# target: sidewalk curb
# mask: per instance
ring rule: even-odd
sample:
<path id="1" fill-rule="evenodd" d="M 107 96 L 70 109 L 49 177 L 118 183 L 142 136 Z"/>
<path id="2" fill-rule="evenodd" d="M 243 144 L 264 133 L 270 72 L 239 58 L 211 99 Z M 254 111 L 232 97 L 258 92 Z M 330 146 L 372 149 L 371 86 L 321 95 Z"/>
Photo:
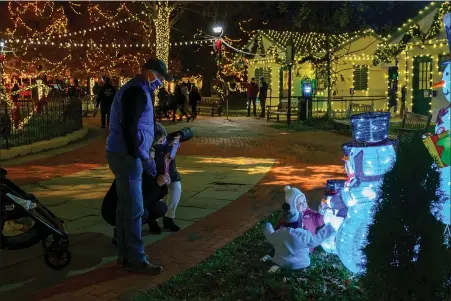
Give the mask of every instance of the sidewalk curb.
<path id="1" fill-rule="evenodd" d="M 14 158 L 44 151 L 61 147 L 66 145 L 70 143 L 81 139 L 85 137 L 88 132 L 88 126 L 61 137 L 54 138 L 49 140 L 41 141 L 28 145 L 19 146 L 4 150 L 0 150 L 0 162 Z"/>

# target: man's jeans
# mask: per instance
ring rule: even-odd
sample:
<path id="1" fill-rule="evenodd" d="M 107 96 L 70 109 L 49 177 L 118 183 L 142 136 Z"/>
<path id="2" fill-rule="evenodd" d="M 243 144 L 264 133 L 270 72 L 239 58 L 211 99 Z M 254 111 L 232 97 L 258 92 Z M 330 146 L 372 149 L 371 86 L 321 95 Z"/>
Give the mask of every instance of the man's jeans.
<path id="1" fill-rule="evenodd" d="M 266 102 L 266 97 L 260 97 L 261 115 L 260 113 L 260 117 L 262 118 L 265 118 Z"/>
<path id="2" fill-rule="evenodd" d="M 256 97 L 248 97 L 248 115 L 246 116 L 250 116 L 251 107 L 251 103 L 253 106 L 253 113 L 255 118 L 256 116 Z"/>
<path id="3" fill-rule="evenodd" d="M 144 250 L 143 242 L 141 237 L 142 221 L 142 217 L 144 213 L 142 189 L 142 175 L 143 169 L 141 160 L 128 155 L 116 153 L 111 153 L 107 152 L 107 160 L 110 168 L 115 176 L 116 182 L 116 186 L 118 197 L 118 205 L 116 213 L 116 227 L 118 255 L 121 259 L 127 260 L 132 264 L 139 264 L 148 260 Z"/>

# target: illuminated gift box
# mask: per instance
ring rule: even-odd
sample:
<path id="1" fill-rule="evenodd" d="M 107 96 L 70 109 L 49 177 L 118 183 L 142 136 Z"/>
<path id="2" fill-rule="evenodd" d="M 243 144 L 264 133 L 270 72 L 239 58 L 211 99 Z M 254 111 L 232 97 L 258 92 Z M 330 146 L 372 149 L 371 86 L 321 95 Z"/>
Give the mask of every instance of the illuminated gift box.
<path id="1" fill-rule="evenodd" d="M 340 191 L 344 186 L 346 181 L 344 180 L 330 179 L 332 180 L 327 180 L 327 184 L 325 194 L 327 196 L 334 195 Z"/>
<path id="2" fill-rule="evenodd" d="M 388 139 L 388 132 L 390 116 L 390 112 L 370 112 L 366 113 L 358 114 L 351 116 L 351 120 L 353 136 L 354 142 L 361 144 L 370 144 L 383 142 Z"/>
<path id="3" fill-rule="evenodd" d="M 423 138 L 423 142 L 436 163 L 438 167 L 442 168 L 450 165 L 451 155 L 451 140 L 450 142 L 451 135 L 451 131 L 448 130 L 440 134 L 430 135 Z"/>

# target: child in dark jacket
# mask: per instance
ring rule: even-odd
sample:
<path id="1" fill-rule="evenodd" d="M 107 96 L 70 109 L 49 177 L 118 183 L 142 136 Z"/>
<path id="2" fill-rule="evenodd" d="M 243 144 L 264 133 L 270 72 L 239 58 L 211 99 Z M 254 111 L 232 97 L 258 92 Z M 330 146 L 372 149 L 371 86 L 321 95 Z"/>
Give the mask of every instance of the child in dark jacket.
<path id="1" fill-rule="evenodd" d="M 181 228 L 175 224 L 174 220 L 177 207 L 180 200 L 182 190 L 181 183 L 181 177 L 177 170 L 175 158 L 170 158 L 170 154 L 174 146 L 180 142 L 185 142 L 192 138 L 193 134 L 190 128 L 185 128 L 179 131 L 173 133 L 167 134 L 165 128 L 160 123 L 156 123 L 155 128 L 155 135 L 167 138 L 154 145 L 155 157 L 155 161 L 157 168 L 157 174 L 160 175 L 168 173 L 170 177 L 171 182 L 168 186 L 168 190 L 167 205 L 168 209 L 166 214 L 163 218 L 163 227 L 173 231 L 177 231 Z M 156 221 L 149 222 L 150 231 L 157 234 L 161 233 L 161 229 Z"/>

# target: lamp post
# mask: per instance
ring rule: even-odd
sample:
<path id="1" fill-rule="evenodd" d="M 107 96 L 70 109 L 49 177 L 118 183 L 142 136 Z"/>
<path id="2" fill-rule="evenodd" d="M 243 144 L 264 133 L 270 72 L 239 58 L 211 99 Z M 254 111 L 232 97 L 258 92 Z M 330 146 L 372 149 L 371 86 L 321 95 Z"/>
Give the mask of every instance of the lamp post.
<path id="1" fill-rule="evenodd" d="M 294 60 L 294 53 L 295 55 L 294 48 L 294 42 L 291 37 L 288 43 L 287 42 L 286 53 L 286 62 L 288 65 L 288 103 L 287 120 L 287 124 L 290 125 L 291 123 L 291 101 L 292 95 L 291 96 L 292 83 L 292 68 Z"/>
<path id="2" fill-rule="evenodd" d="M 213 28 L 213 32 L 218 35 L 216 38 L 217 55 L 218 63 L 218 76 L 220 76 L 221 67 L 220 64 L 221 54 L 222 48 L 221 39 L 224 32 L 222 26 L 214 26 Z M 228 111 L 228 97 L 229 96 L 225 95 L 225 91 L 223 91 L 224 99 L 225 97 L 226 105 L 226 120 L 229 120 Z"/>

